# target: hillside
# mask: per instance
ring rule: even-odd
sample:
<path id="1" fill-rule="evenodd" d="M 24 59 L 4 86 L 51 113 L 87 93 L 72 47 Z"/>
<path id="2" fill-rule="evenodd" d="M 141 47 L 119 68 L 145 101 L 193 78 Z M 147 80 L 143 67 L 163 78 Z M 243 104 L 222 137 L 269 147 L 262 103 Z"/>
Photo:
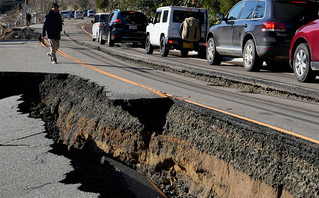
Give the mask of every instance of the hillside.
<path id="1" fill-rule="evenodd" d="M 59 6 L 60 4 L 61 9 L 66 10 L 86 9 L 96 9 L 95 2 L 95 0 L 65 0 L 61 1 L 58 1 Z M 29 0 L 29 6 L 33 13 L 34 12 L 47 12 L 50 8 L 52 0 Z"/>

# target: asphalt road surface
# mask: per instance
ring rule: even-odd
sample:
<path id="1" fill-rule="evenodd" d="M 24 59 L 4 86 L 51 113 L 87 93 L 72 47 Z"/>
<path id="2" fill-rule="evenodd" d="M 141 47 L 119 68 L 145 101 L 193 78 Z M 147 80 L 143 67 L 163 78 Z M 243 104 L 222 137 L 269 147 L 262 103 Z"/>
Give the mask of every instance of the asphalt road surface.
<path id="1" fill-rule="evenodd" d="M 122 61 L 97 50 L 76 44 L 63 34 L 60 49 L 63 53 L 58 54 L 58 64 L 51 64 L 46 54 L 49 50 L 36 41 L 14 42 L 0 42 L 0 71 L 62 73 L 68 73 L 82 77 L 106 87 L 109 92 L 109 97 L 122 99 L 131 98 L 151 98 L 162 97 L 153 91 L 156 90 L 216 109 L 258 122 L 282 129 L 284 131 L 292 132 L 319 141 L 319 106 L 318 104 L 287 99 L 246 92 L 242 92 L 236 89 L 214 86 L 202 81 L 148 68 L 135 64 Z M 171 62 L 178 61 L 194 67 L 206 67 L 209 69 L 218 69 L 227 72 L 234 72 L 238 74 L 253 76 L 255 78 L 263 78 L 299 85 L 293 77 L 291 73 L 272 73 L 268 71 L 264 71 L 257 73 L 250 73 L 243 71 L 243 68 L 238 65 L 229 65 L 209 67 L 205 61 L 192 57 L 184 58 L 174 55 L 170 55 L 166 60 Z M 90 40 L 92 38 L 75 25 L 84 21 L 73 21 L 66 21 L 64 29 L 72 38 L 97 45 L 97 43 Z M 163 60 L 156 52 L 152 55 L 146 55 L 143 49 L 122 45 L 118 45 L 112 50 L 117 50 L 131 54 L 137 54 L 142 57 L 151 57 L 154 61 Z M 318 89 L 318 82 L 307 84 L 300 84 L 300 86 L 306 86 L 314 89 Z M 102 47 L 109 47 L 106 44 Z"/>
<path id="2" fill-rule="evenodd" d="M 311 103 L 245 92 L 230 88 L 214 86 L 202 81 L 181 76 L 167 72 L 158 71 L 151 68 L 145 67 L 135 64 L 122 61 L 94 49 L 76 44 L 67 37 L 63 35 L 62 37 L 60 50 L 69 56 L 58 55 L 58 62 L 60 63 L 55 65 L 50 63 L 46 54 L 48 48 L 43 47 L 40 43 L 36 41 L 12 44 L 0 43 L 1 71 L 47 72 L 58 73 L 67 73 L 74 74 L 98 83 L 110 90 L 109 97 L 114 98 L 128 98 L 161 97 L 143 87 L 145 86 L 172 95 L 187 99 L 191 101 L 254 120 L 308 137 L 319 140 L 318 114 L 319 110 L 319 105 Z M 85 33 L 76 24 L 83 23 L 83 21 L 72 21 L 65 22 L 65 31 L 73 38 L 93 43 L 90 36 Z M 274 73 L 273 78 L 282 79 L 289 82 L 294 80 L 289 74 L 281 73 Z M 130 47 L 121 46 L 115 48 L 128 54 L 143 50 Z M 256 75 L 255 78 L 267 78 L 271 75 L 263 75 L 263 73 L 253 73 L 245 72 L 241 75 Z M 317 87 L 318 83 L 309 84 L 304 85 L 300 83 L 301 86 L 306 86 Z M 158 57 L 156 54 L 151 56 L 155 62 Z M 82 63 L 75 62 L 69 58 L 74 58 Z M 170 62 L 175 57 L 170 54 Z M 140 53 L 140 57 L 147 55 Z M 181 59 L 188 61 L 186 57 Z M 109 47 L 106 44 L 102 47 Z M 190 62 L 194 61 L 191 57 Z M 180 57 L 177 61 L 181 61 Z"/>
<path id="3" fill-rule="evenodd" d="M 46 134 L 43 120 L 31 118 L 25 113 L 21 112 L 19 105 L 24 101 L 20 96 L 12 96 L 0 100 L 0 176 L 0 198 L 22 197 L 26 198 L 43 197 L 58 198 L 62 197 L 75 198 L 83 197 L 87 198 L 100 197 L 138 197 L 142 198 L 157 197 L 164 197 L 146 178 L 134 170 L 111 159 L 107 158 L 103 158 L 103 166 L 108 168 L 102 168 L 97 164 L 89 163 L 84 160 L 68 158 L 62 155 L 53 145 L 53 140 L 46 138 Z"/>
<path id="4" fill-rule="evenodd" d="M 77 44 L 63 34 L 60 49 L 65 55 L 58 54 L 58 62 L 60 63 L 55 65 L 50 63 L 46 54 L 48 48 L 43 47 L 40 43 L 35 41 L 12 44 L 0 43 L 0 56 L 1 60 L 0 71 L 68 73 L 80 76 L 95 82 L 106 87 L 109 91 L 109 97 L 114 98 L 148 98 L 161 97 L 145 87 L 156 90 L 230 113 L 273 126 L 278 128 L 314 139 L 319 141 L 319 129 L 318 125 L 319 121 L 319 105 L 312 103 L 293 100 L 245 92 L 235 89 L 216 86 L 212 86 L 208 83 L 198 80 L 181 76 L 167 72 L 160 71 L 119 60 L 100 51 Z M 91 37 L 75 24 L 83 23 L 83 21 L 66 21 L 64 29 L 70 37 L 98 45 L 97 43 L 91 41 Z M 282 73 L 274 73 L 272 78 L 281 79 L 285 81 L 297 84 L 290 74 Z M 124 51 L 128 54 L 143 50 L 143 49 L 122 46 L 114 48 L 120 51 Z M 267 78 L 271 75 L 263 75 L 263 72 L 259 73 L 252 73 L 240 71 L 245 75 L 256 75 L 255 78 Z M 195 61 L 194 58 L 176 58 L 178 62 L 182 59 L 191 62 Z M 318 83 L 308 84 L 305 85 L 298 83 L 303 86 L 317 87 Z M 155 54 L 151 56 L 155 62 L 159 56 Z M 145 54 L 140 53 L 140 57 L 149 56 Z M 171 62 L 175 56 L 169 55 Z M 202 60 L 197 60 L 199 65 Z M 103 47 L 109 47 L 105 45 Z"/>

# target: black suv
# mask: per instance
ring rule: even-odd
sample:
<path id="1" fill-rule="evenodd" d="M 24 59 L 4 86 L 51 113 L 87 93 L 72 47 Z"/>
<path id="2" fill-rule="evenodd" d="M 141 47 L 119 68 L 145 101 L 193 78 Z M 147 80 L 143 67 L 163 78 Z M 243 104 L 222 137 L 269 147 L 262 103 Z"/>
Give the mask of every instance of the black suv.
<path id="1" fill-rule="evenodd" d="M 142 12 L 132 11 L 128 11 L 114 10 L 109 16 L 107 24 L 104 26 L 103 31 L 101 36 L 102 44 L 107 41 L 109 47 L 113 47 L 115 42 L 116 43 L 129 42 L 135 44 L 141 43 L 144 48 L 146 37 L 146 27 L 148 24 L 146 16 Z"/>
<path id="2" fill-rule="evenodd" d="M 243 57 L 243 64 L 245 69 L 249 71 L 259 71 L 264 61 L 272 68 L 279 65 L 278 63 L 288 63 L 290 42 L 297 29 L 301 26 L 313 20 L 318 18 L 318 4 L 310 1 L 296 0 L 245 0 L 237 3 L 229 12 L 226 16 L 220 13 L 216 16 L 221 23 L 211 27 L 207 36 L 207 60 L 209 64 L 220 64 L 222 60 L 222 56 Z"/>

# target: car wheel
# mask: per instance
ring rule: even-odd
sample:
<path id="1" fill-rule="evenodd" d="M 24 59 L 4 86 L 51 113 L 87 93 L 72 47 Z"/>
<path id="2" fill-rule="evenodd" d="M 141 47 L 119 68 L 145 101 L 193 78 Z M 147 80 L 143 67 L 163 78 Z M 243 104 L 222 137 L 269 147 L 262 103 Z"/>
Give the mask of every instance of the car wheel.
<path id="1" fill-rule="evenodd" d="M 102 33 L 100 31 L 99 36 L 99 42 L 102 46 L 103 45 L 105 44 L 105 40 L 102 39 Z"/>
<path id="2" fill-rule="evenodd" d="M 114 45 L 114 43 L 111 39 L 111 32 L 109 32 L 108 35 L 108 40 L 107 38 L 108 44 L 109 47 L 113 47 Z"/>
<path id="3" fill-rule="evenodd" d="M 216 52 L 216 47 L 215 42 L 213 37 L 212 37 L 210 38 L 209 39 L 207 43 L 206 53 L 206 57 L 207 61 L 210 65 L 218 65 L 220 64 L 222 59 L 220 55 Z"/>
<path id="4" fill-rule="evenodd" d="M 96 39 L 94 38 L 92 38 L 92 41 L 96 41 Z"/>
<path id="5" fill-rule="evenodd" d="M 187 57 L 188 56 L 188 52 L 190 51 L 183 49 L 181 51 L 181 56 L 183 57 Z"/>
<path id="6" fill-rule="evenodd" d="M 244 68 L 248 71 L 259 71 L 261 67 L 263 62 L 261 58 L 257 55 L 256 48 L 253 40 L 251 39 L 247 41 L 244 48 L 243 57 Z"/>
<path id="7" fill-rule="evenodd" d="M 169 52 L 169 48 L 168 50 L 166 47 L 165 37 L 163 36 L 160 41 L 160 53 L 162 57 L 167 57 Z"/>
<path id="8" fill-rule="evenodd" d="M 293 61 L 293 68 L 294 74 L 296 78 L 299 82 L 312 82 L 314 81 L 316 77 L 315 73 L 311 70 L 310 64 L 311 58 L 309 49 L 307 44 L 306 43 L 302 43 L 298 45 L 294 54 Z"/>
<path id="9" fill-rule="evenodd" d="M 152 54 L 153 53 L 153 49 L 154 49 L 150 41 L 150 36 L 148 35 L 145 42 L 145 49 L 147 54 Z"/>

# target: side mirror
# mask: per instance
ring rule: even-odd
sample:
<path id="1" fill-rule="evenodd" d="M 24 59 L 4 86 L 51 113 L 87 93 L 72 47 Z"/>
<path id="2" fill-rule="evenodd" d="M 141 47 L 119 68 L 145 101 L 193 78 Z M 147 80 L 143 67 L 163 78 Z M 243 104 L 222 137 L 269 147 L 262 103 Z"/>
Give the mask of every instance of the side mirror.
<path id="1" fill-rule="evenodd" d="M 217 16 L 217 20 L 220 21 L 224 20 L 225 18 L 224 19 L 224 14 L 222 13 L 218 13 Z"/>

